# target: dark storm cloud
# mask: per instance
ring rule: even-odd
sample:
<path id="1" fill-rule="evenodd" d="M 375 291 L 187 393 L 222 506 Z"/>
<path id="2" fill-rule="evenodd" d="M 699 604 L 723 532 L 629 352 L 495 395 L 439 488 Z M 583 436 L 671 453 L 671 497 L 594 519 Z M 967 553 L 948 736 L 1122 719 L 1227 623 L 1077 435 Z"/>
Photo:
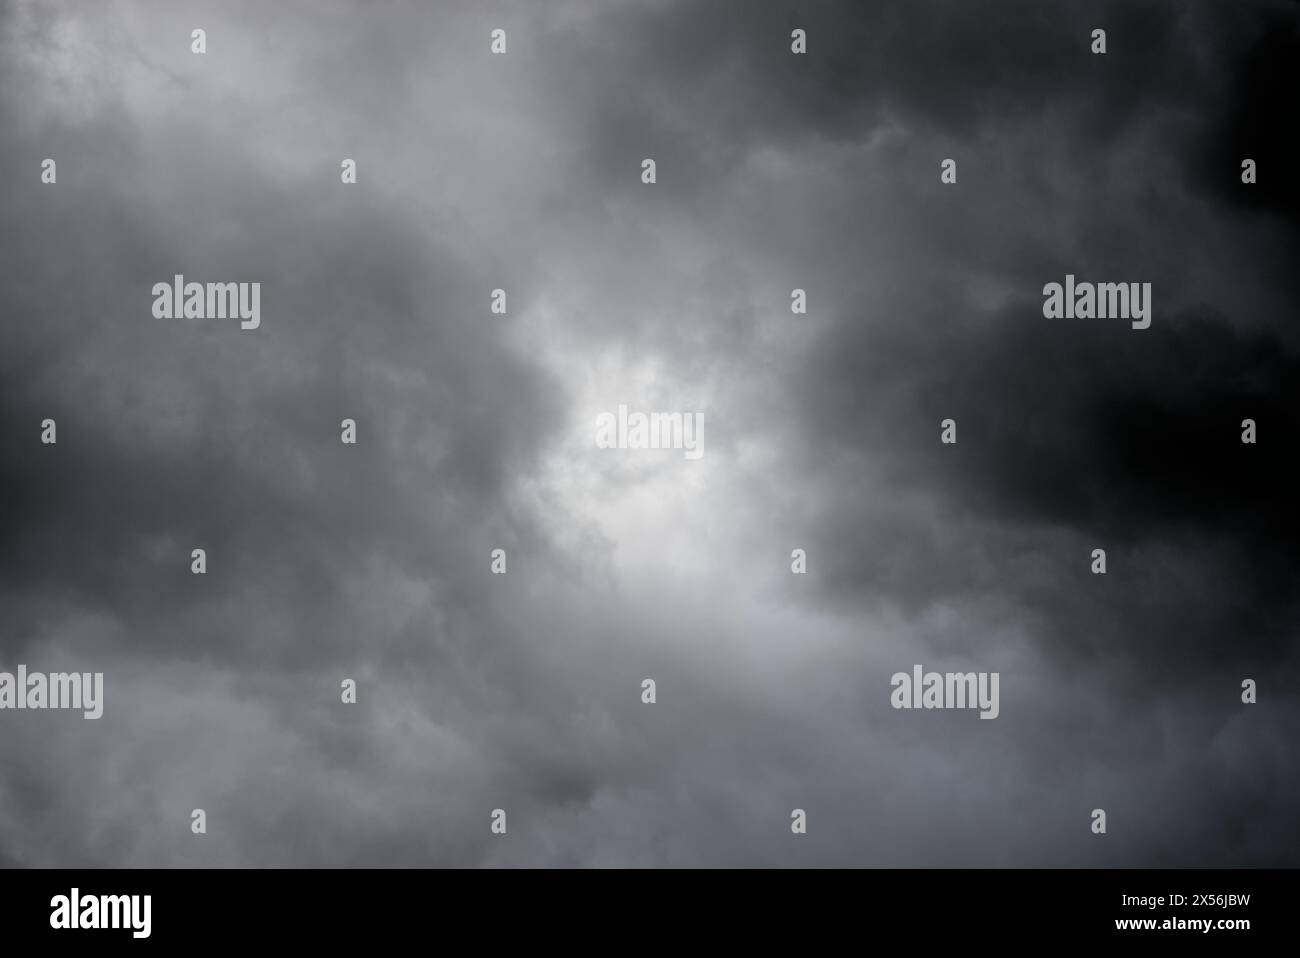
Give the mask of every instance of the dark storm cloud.
<path id="1" fill-rule="evenodd" d="M 1235 649 L 1262 646 L 1290 657 L 1297 623 L 1294 490 L 1300 477 L 1293 445 L 1298 432 L 1294 384 L 1300 381 L 1300 359 L 1269 333 L 1239 331 L 1215 316 L 1174 315 L 1147 334 L 1097 321 L 1045 321 L 1034 299 L 942 340 L 901 342 L 859 334 L 828 343 L 805 380 L 817 386 L 804 398 L 810 421 L 839 425 L 824 441 L 840 443 L 886 462 L 896 487 L 936 494 L 953 526 L 977 522 L 1077 536 L 1056 567 L 1062 599 L 1089 591 L 1088 556 L 1094 547 L 1107 547 L 1113 570 L 1123 576 L 1126 562 L 1143 567 L 1142 547 L 1154 543 L 1179 544 L 1173 566 L 1209 564 L 1190 582 L 1168 575 L 1165 602 L 1152 603 L 1150 588 L 1161 583 L 1140 575 L 1131 594 L 1115 590 L 1113 578 L 1085 607 L 1063 600 L 1058 624 L 1065 634 L 1081 630 L 1093 641 L 1127 642 L 1133 629 L 1142 632 L 1153 656 L 1176 649 L 1204 656 L 1205 667 L 1217 668 L 1223 636 L 1233 635 Z M 839 583 L 841 588 L 870 596 L 869 582 L 883 575 L 886 595 L 932 601 L 954 588 L 1029 590 L 1027 582 L 1009 582 L 1020 545 L 999 556 L 991 538 L 979 562 L 964 553 L 948 560 L 909 537 L 909 526 L 867 513 L 885 535 L 834 536 L 838 568 L 861 568 L 864 578 Z M 1271 433 L 1271 442 L 1250 446 L 1241 444 L 1241 419 L 1250 417 Z M 1114 634 L 1096 632 L 1097 615 L 1127 596 Z M 960 424 L 957 447 L 939 445 L 939 421 L 952 415 Z"/>
<path id="2" fill-rule="evenodd" d="M 1117 618 L 1146 633 L 1160 648 L 1176 643 L 1211 653 L 1225 632 L 1239 637 L 1236 644 L 1287 652 L 1294 644 L 1296 568 L 1290 558 L 1297 531 L 1290 504 L 1297 478 L 1295 395 L 1297 357 L 1290 302 L 1270 249 L 1280 237 L 1267 216 L 1245 218 L 1218 198 L 1233 183 L 1243 193 L 1236 164 L 1224 161 L 1212 191 L 1180 197 L 1163 163 L 1129 170 L 1124 184 L 1103 176 L 1086 187 L 1096 236 L 1071 236 L 1012 257 L 982 241 L 993 217 L 988 206 L 964 206 L 960 232 L 942 231 L 926 306 L 891 286 L 888 308 L 913 315 L 908 324 L 862 323 L 858 310 L 842 305 L 834 329 L 814 348 L 790 389 L 804 397 L 804 428 L 887 464 L 893 482 L 910 490 L 935 490 L 954 524 L 970 520 L 1069 530 L 1086 543 L 1131 548 L 1172 536 L 1198 570 L 1187 593 L 1170 592 L 1164 605 L 1150 603 L 1145 582 Z M 874 534 L 827 537 L 841 558 L 835 568 L 861 568 L 865 576 L 836 579 L 846 594 L 870 595 L 869 582 L 883 582 L 886 595 L 930 602 L 950 588 L 997 589 L 1010 555 L 984 554 L 985 577 L 969 552 L 945 562 L 939 546 L 909 549 L 910 527 L 894 518 L 869 514 L 891 546 L 873 553 Z M 1043 320 L 1040 299 L 1020 299 L 993 311 L 971 302 L 945 281 L 968 265 L 1028 294 L 1069 271 L 1086 278 L 1153 278 L 1159 316 L 1150 331 L 1098 320 Z M 1199 221 L 1209 235 L 1230 236 L 1239 261 L 1211 260 L 1218 282 L 1171 256 L 1152 257 L 1152 245 L 1197 255 L 1152 222 Z M 1070 198 L 1036 182 L 1031 168 L 1044 158 L 1014 138 L 999 183 L 979 185 L 1018 204 L 1037 193 L 1046 217 Z M 1217 92 L 1201 113 L 1179 123 L 1205 141 L 1225 137 Z M 1229 35 L 1239 46 L 1200 55 L 1232 66 L 1265 40 L 1240 26 Z M 1240 444 L 1241 419 L 1269 422 L 1276 440 L 1265 447 Z M 1067 634 L 1102 611 L 1064 604 L 1057 625 Z M 963 442 L 951 449 L 938 445 L 938 422 L 949 415 L 959 420 Z M 1129 195 L 1156 196 L 1160 220 L 1134 218 Z M 1198 7 L 1167 23 L 1161 34 L 1202 20 Z M 1162 98 L 1144 105 L 1157 121 L 1175 107 Z M 1187 629 L 1153 627 L 1173 608 Z M 1143 48 L 1154 76 L 1167 72 L 1158 52 Z M 1014 108 L 1010 117 L 987 116 L 986 123 L 1018 126 Z M 948 225 L 931 207 L 930 228 Z"/>
<path id="3" fill-rule="evenodd" d="M 1157 3 L 1047 4 L 1018 0 L 979 5 L 956 2 L 831 2 L 751 4 L 734 0 L 677 7 L 672 17 L 658 4 L 626 4 L 607 11 L 600 32 L 547 31 L 552 65 L 574 80 L 602 77 L 604 84 L 574 82 L 573 93 L 591 139 L 608 147 L 609 170 L 618 168 L 615 147 L 680 139 L 688 152 L 712 151 L 729 161 L 760 143 L 821 137 L 855 141 L 894 116 L 933 135 L 968 140 L 996 137 L 999 129 L 1038 122 L 1046 115 L 1067 115 L 1072 145 L 1088 145 L 1124 135 L 1135 120 L 1150 122 L 1152 114 L 1231 103 L 1220 88 L 1225 71 L 1239 72 L 1253 53 L 1286 49 L 1271 30 L 1293 28 L 1294 11 L 1282 3 L 1258 2 L 1248 14 L 1207 5 Z M 1239 82 L 1258 95 L 1284 67 L 1276 55 Z M 810 56 L 790 56 L 790 31 L 797 27 L 808 31 Z M 1103 27 L 1111 37 L 1105 59 L 1091 55 L 1089 33 Z"/>
<path id="4" fill-rule="evenodd" d="M 532 516 L 511 503 L 508 489 L 561 419 L 554 384 L 509 349 L 481 317 L 492 280 L 384 199 L 351 202 L 307 185 L 289 189 L 232 135 L 220 150 L 198 123 L 183 124 L 161 146 L 132 131 L 148 122 L 110 96 L 85 123 L 21 118 L 45 129 L 29 148 L 6 151 L 5 206 L 19 243 L 5 259 L 6 348 L 3 354 L 3 568 L 5 664 L 48 659 L 105 668 L 114 708 L 104 720 L 107 761 L 26 763 L 6 782 L 10 808 L 48 813 L 5 829 L 27 828 L 21 861 L 250 861 L 286 864 L 323 854 L 382 863 L 402 841 L 370 830 L 358 845 L 314 850 L 286 826 L 279 794 L 294 795 L 307 837 L 347 814 L 304 762 L 319 741 L 349 781 L 383 781 L 376 764 L 421 794 L 420 770 L 377 741 L 393 741 L 382 711 L 347 728 L 302 701 L 337 700 L 339 676 L 356 675 L 368 696 L 478 705 L 479 684 L 502 676 L 459 662 L 491 622 L 484 570 L 490 545 L 507 545 L 542 560 L 547 550 Z M 245 823 L 230 844 L 219 838 L 209 859 L 168 839 L 141 852 L 61 835 L 72 821 L 94 829 L 89 810 L 55 798 L 79 775 L 97 781 L 99 770 L 134 761 L 140 726 L 158 722 L 182 731 L 191 723 L 165 712 L 175 706 L 208 716 L 210 728 L 155 749 L 144 785 L 154 800 L 129 804 L 107 795 L 98 813 L 135 835 L 186 834 L 189 807 L 207 806 L 214 819 Z M 151 285 L 180 271 L 199 281 L 241 278 L 263 282 L 264 336 L 205 320 L 164 328 L 150 323 Z M 236 760 L 225 737 L 260 740 L 302 774 L 291 781 L 261 774 L 257 746 Z M 61 162 L 57 189 L 19 174 L 49 152 Z M 38 19 L 23 38 L 28 53 L 59 44 Z M 339 421 L 346 416 L 359 421 L 358 457 L 339 444 Z M 58 420 L 59 445 L 31 444 L 46 416 Z M 208 550 L 209 575 L 191 576 L 188 556 L 195 545 Z M 507 627 L 486 640 L 507 647 L 519 630 L 506 611 Z M 5 119 L 18 129 L 23 99 L 5 97 Z M 472 861 L 473 853 L 444 844 L 437 856 Z M 215 741 L 216 754 L 201 771 L 191 761 Z M 120 23 L 90 21 L 120 41 Z M 159 191 L 180 165 L 183 187 Z M 173 699 L 149 680 L 190 690 Z M 428 845 L 415 843 L 407 854 L 430 857 Z"/>
<path id="5" fill-rule="evenodd" d="M 1222 30 L 1214 38 L 1224 44 L 1215 60 L 1215 86 L 1206 92 L 1205 123 L 1200 126 L 1199 139 L 1187 153 L 1189 168 L 1194 171 L 1203 189 L 1223 204 L 1247 208 L 1263 217 L 1282 217 L 1294 224 L 1300 214 L 1300 189 L 1293 175 L 1276 175 L 1291 170 L 1300 159 L 1300 139 L 1294 124 L 1279 121 L 1290 108 L 1290 93 L 1300 82 L 1300 65 L 1294 53 L 1300 45 L 1300 17 L 1294 3 L 1264 4 L 1244 18 L 1238 9 L 1221 23 Z M 1222 176 L 1223 169 L 1238 167 L 1244 156 L 1252 157 L 1269 175 L 1260 177 L 1255 190 L 1240 190 L 1238 180 Z M 1297 234 L 1293 231 L 1283 236 L 1294 255 Z"/>
<path id="6" fill-rule="evenodd" d="M 1239 160 L 1249 139 L 1275 185 L 1287 142 L 1270 110 L 1238 111 L 1287 75 L 1290 7 L 1151 4 L 644 4 L 124 5 L 63 12 L 9 4 L 0 91 L 7 246 L 1 259 L 0 518 L 1 662 L 105 668 L 110 693 L 104 720 L 70 725 L 38 712 L 4 717 L 0 860 L 8 864 L 1233 864 L 1285 861 L 1294 843 L 1294 638 L 1294 460 L 1296 359 L 1282 202 L 1239 202 Z M 590 450 L 586 405 L 666 396 L 707 409 L 706 455 L 696 468 Z M 1003 715 L 993 723 L 889 709 L 888 675 L 915 662 L 1004 671 Z M 1156 284 L 1153 329 L 1042 318 L 1039 289 L 1066 274 Z M 263 282 L 263 328 L 151 319 L 149 287 L 179 271 L 191 279 Z M 1107 805 L 1118 834 L 1093 842 L 1086 812 Z M 189 809 L 207 807 L 212 827 L 204 842 L 188 836 Z M 1265 689 L 1255 710 L 1235 704 L 1243 674 Z M 487 29 L 509 29 L 510 55 L 486 54 Z M 509 288 L 510 317 L 487 315 L 488 291 Z M 958 156 L 961 186 L 939 185 L 938 160 Z M 358 187 L 337 184 L 339 157 L 359 158 Z M 487 833 L 491 808 L 510 810 L 509 840 Z M 1111 575 L 1088 575 L 1088 550 L 1108 547 Z M 809 288 L 810 316 L 788 315 L 791 287 Z M 188 30 L 209 26 L 206 60 L 188 53 Z M 959 419 L 960 445 L 938 445 L 939 418 Z M 810 548 L 810 575 L 788 575 L 793 546 Z M 48 154 L 61 163 L 57 189 L 33 174 Z M 360 682 L 356 708 L 337 704 L 342 675 Z M 788 834 L 792 807 L 810 809 L 809 836 Z M 1110 31 L 1106 58 L 1086 51 L 1092 26 Z M 1259 446 L 1236 441 L 1245 415 L 1260 421 Z M 36 442 L 44 416 L 59 419 L 59 445 Z M 489 576 L 487 554 L 506 547 L 510 574 Z M 809 56 L 789 55 L 793 27 L 809 29 Z M 189 575 L 193 546 L 209 549 L 209 575 Z M 660 161 L 654 190 L 637 180 L 644 156 Z M 358 420 L 359 445 L 338 443 L 342 417 Z M 659 705 L 638 700 L 645 675 L 659 680 Z"/>
<path id="7" fill-rule="evenodd" d="M 1297 673 L 1298 577 L 1294 559 L 1298 358 L 1288 262 L 1295 235 L 1277 227 L 1289 214 L 1285 184 L 1272 189 L 1278 206 L 1241 198 L 1240 158 L 1258 151 L 1284 170 L 1295 149 L 1273 121 L 1243 128 L 1228 105 L 1244 94 L 1268 105 L 1293 61 L 1294 9 L 1269 5 L 1266 16 L 1213 33 L 1207 8 L 1143 8 L 1138 20 L 1092 18 L 1110 29 L 1110 50 L 1129 50 L 1140 35 L 1142 55 L 1071 64 L 1068 57 L 1038 78 L 1027 61 L 1016 75 L 1051 93 L 1047 101 L 1005 95 L 975 56 L 939 73 L 952 91 L 947 100 L 918 93 L 911 72 L 901 71 L 904 126 L 961 129 L 942 109 L 956 103 L 1000 149 L 954 147 L 975 193 L 937 204 L 915 189 L 912 223 L 890 234 L 903 276 L 845 283 L 847 266 L 817 278 L 829 323 L 782 388 L 798 411 L 781 418 L 791 453 L 829 494 L 821 508 L 804 509 L 804 537 L 823 558 L 814 593 L 796 600 L 875 609 L 897 607 L 922 620 L 944 609 L 961 617 L 961 627 L 937 622 L 918 631 L 917 661 L 995 648 L 979 634 L 1009 628 L 1026 631 L 1043 660 L 1019 681 L 1086 688 L 1093 715 L 1109 715 L 1093 741 L 1115 741 L 1150 723 L 1183 725 L 1207 755 L 1164 750 L 1151 758 L 1169 777 L 1201 781 L 1222 776 L 1224 756 L 1209 747 L 1231 720 L 1205 700 L 1234 701 L 1238 677 L 1264 674 L 1285 699 L 1258 738 L 1241 741 L 1245 764 L 1263 775 L 1239 801 L 1224 796 L 1166 829 L 1198 829 L 1198 852 L 1146 849 L 1147 861 L 1277 860 L 1245 834 L 1296 834 L 1295 818 L 1272 802 L 1273 788 L 1293 792 L 1297 763 L 1268 739 L 1297 720 L 1289 684 Z M 1150 279 L 1159 305 L 1151 331 L 1100 320 L 1044 320 L 1038 289 L 1068 272 L 1086 279 Z M 1164 798 L 1127 796 L 1119 755 L 1064 727 L 1056 745 L 1097 765 L 1128 814 L 1153 815 Z M 1274 442 L 1242 446 L 1241 419 L 1271 422 Z M 1089 574 L 1089 552 L 1106 547 L 1111 571 L 1105 579 Z M 939 421 L 950 416 L 960 423 L 957 447 L 939 445 Z M 971 295 L 976 276 L 1001 292 L 992 306 Z M 1012 720 L 1016 741 L 1033 753 L 1035 733 Z M 933 179 L 939 152 L 916 149 Z M 1191 222 L 1213 245 L 1177 230 Z M 1044 753 L 1025 762 L 1026 773 L 1050 759 Z M 1038 134 L 1066 130 L 1057 147 Z"/>
<path id="8" fill-rule="evenodd" d="M 308 589 L 336 556 L 362 557 L 379 548 L 434 570 L 450 526 L 488 511 L 511 472 L 526 469 L 529 449 L 556 419 L 545 385 L 494 344 L 483 328 L 450 321 L 480 308 L 464 291 L 465 274 L 429 273 L 420 244 L 366 211 L 277 205 L 267 196 L 250 199 L 240 227 L 272 244 L 259 254 L 222 250 L 216 257 L 179 255 L 123 207 L 111 213 L 130 253 L 148 265 L 126 267 L 140 278 L 133 284 L 93 283 L 67 297 L 51 324 L 35 316 L 20 329 L 31 353 L 47 354 L 66 331 L 98 350 L 93 368 L 68 368 L 58 354 L 52 371 L 39 361 L 9 370 L 5 380 L 7 435 L 22 436 L 50 415 L 59 421 L 61 444 L 44 457 L 7 445 L 6 466 L 5 564 L 23 588 L 40 588 L 43 578 L 117 604 L 140 583 L 140 566 L 174 565 L 195 543 L 222 557 L 208 581 L 217 591 L 247 579 L 294 541 Z M 277 321 L 257 345 L 232 324 L 143 332 L 137 318 L 149 309 L 151 283 L 178 270 L 202 277 L 298 275 L 297 288 L 268 283 L 263 306 Z M 95 262 L 104 241 L 52 229 L 35 218 L 27 239 L 61 253 L 45 272 L 12 277 L 6 288 L 56 288 L 68 262 Z M 411 493 L 414 474 L 431 503 L 414 521 L 427 527 L 426 536 L 412 540 L 413 519 L 393 505 Z M 347 415 L 359 421 L 362 456 L 348 457 L 338 447 L 339 421 Z M 168 603 L 152 585 L 135 596 L 155 609 Z M 289 236 L 316 236 L 310 264 Z M 83 221 L 96 219 L 93 195 L 81 207 Z M 170 581 L 183 592 L 191 585 L 182 577 Z M 167 544 L 148 553 L 159 535 Z"/>

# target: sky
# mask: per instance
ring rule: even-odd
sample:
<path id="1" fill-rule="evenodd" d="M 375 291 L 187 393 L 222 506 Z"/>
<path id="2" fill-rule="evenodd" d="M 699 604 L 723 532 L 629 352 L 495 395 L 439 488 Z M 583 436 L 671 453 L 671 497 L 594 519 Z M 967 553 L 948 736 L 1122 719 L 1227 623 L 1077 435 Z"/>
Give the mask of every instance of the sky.
<path id="1" fill-rule="evenodd" d="M 1111 3 L 654 0 L 523 2 L 0 2 L 0 670 L 104 672 L 104 714 L 0 710 L 0 865 L 161 867 L 1300 866 L 1300 516 L 1297 147 L 1288 93 L 1300 87 L 1300 5 L 1288 0 Z M 891 707 L 891 676 L 913 668 L 1000 674 L 1000 715 Z M 260 282 L 261 324 L 154 316 L 152 286 L 178 274 L 198 282 Z M 1078 280 L 1152 283 L 1152 323 L 1043 316 L 1043 285 Z M 619 408 L 702 414 L 704 451 L 597 448 L 596 418 Z M 191 574 L 191 549 L 206 549 L 207 574 Z"/>

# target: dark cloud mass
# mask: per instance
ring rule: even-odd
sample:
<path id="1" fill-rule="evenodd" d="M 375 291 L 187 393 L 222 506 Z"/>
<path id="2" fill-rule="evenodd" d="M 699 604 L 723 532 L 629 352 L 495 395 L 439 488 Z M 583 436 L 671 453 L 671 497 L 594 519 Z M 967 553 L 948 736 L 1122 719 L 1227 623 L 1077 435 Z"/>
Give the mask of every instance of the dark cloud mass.
<path id="1" fill-rule="evenodd" d="M 561 865 L 1299 865 L 1300 661 L 1300 458 L 1296 139 L 1300 3 L 820 2 L 163 3 L 43 4 L 0 1 L 0 669 L 104 671 L 105 714 L 0 711 L 0 866 Z M 890 675 L 926 668 L 1001 672 L 1000 716 L 890 708 Z M 594 448 L 595 419 L 619 406 L 704 413 L 704 455 Z M 152 317 L 153 283 L 186 278 L 262 283 L 262 325 Z M 1042 287 L 1065 278 L 1152 283 L 1153 322 L 1043 318 Z M 790 835 L 790 809 L 808 810 L 808 835 Z M 509 835 L 489 833 L 491 809 L 508 810 Z M 958 445 L 939 443 L 940 420 L 958 420 Z M 190 810 L 207 810 L 209 834 L 190 835 Z M 508 55 L 488 53 L 494 27 L 508 30 Z M 210 572 L 190 575 L 192 548 L 207 549 Z M 808 315 L 790 314 L 792 288 L 808 290 Z M 1108 30 L 1105 56 L 1088 52 L 1093 27 Z M 357 420 L 358 444 L 338 442 L 343 417 Z M 358 681 L 357 705 L 338 701 L 343 677 Z M 358 184 L 339 183 L 342 158 L 357 160 Z M 58 445 L 39 443 L 44 418 L 58 420 Z M 939 183 L 945 157 L 958 160 L 958 185 Z M 808 574 L 790 574 L 793 548 L 808 550 Z M 492 549 L 507 550 L 507 575 L 488 572 Z M 507 316 L 487 310 L 496 287 L 508 291 Z M 794 28 L 808 30 L 808 54 L 789 53 Z M 1107 576 L 1088 571 L 1096 547 L 1108 550 Z M 1110 816 L 1106 837 L 1088 831 L 1096 807 Z M 656 185 L 640 184 L 642 158 L 658 161 Z M 57 185 L 39 182 L 44 157 L 58 161 Z M 1258 161 L 1258 184 L 1240 183 L 1244 157 Z M 1240 443 L 1241 419 L 1257 420 L 1257 444 Z M 1258 704 L 1240 703 L 1245 677 L 1259 682 Z M 193 28 L 207 30 L 208 53 L 189 52 Z M 657 680 L 658 703 L 640 703 L 644 677 Z"/>

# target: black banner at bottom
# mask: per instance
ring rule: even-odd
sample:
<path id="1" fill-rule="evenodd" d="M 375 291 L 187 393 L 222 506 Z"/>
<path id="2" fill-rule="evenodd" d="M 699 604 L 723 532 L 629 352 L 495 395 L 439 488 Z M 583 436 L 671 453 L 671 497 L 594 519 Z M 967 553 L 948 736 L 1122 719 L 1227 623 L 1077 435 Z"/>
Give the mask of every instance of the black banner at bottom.
<path id="1" fill-rule="evenodd" d="M 690 870 L 87 870 L 0 870 L 0 907 L 6 944 L 132 947 L 293 943 L 295 947 L 429 943 L 564 945 L 683 947 L 715 942 L 732 948 L 749 943 L 770 947 L 911 941 L 925 954 L 935 944 L 1131 943 L 1136 948 L 1232 947 L 1300 941 L 1296 871 L 1279 870 Z"/>

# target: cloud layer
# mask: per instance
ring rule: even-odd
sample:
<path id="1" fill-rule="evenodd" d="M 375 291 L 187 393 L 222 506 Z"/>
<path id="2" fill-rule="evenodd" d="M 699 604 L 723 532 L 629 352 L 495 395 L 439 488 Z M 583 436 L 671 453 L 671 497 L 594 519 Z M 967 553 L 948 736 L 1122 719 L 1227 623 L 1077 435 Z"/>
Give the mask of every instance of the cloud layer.
<path id="1" fill-rule="evenodd" d="M 0 712 L 0 865 L 1298 865 L 1298 521 L 1297 146 L 1285 95 L 1298 87 L 1296 4 L 1122 3 L 1086 12 L 1066 3 L 620 3 L 108 3 L 53 7 L 17 0 L 0 6 L 0 201 L 7 224 L 0 266 L 0 669 L 104 671 L 106 713 Z M 889 678 L 913 665 L 1001 672 L 1001 716 L 891 709 Z M 179 273 L 196 280 L 262 282 L 262 325 L 152 318 L 150 287 Z M 594 448 L 595 417 L 618 407 L 705 413 L 704 455 Z M 1043 318 L 1041 288 L 1065 277 L 1154 284 L 1153 324 Z M 208 575 L 189 574 L 192 548 L 208 550 Z M 491 809 L 508 810 L 508 835 L 489 833 Z M 958 445 L 939 443 L 939 421 L 958 421 Z M 207 810 L 208 835 L 190 834 L 190 809 Z M 808 315 L 790 314 L 792 288 L 808 290 Z M 808 835 L 790 834 L 791 809 L 807 809 Z M 1108 834 L 1091 835 L 1089 811 L 1107 809 Z M 1092 28 L 1108 29 L 1108 53 L 1089 53 Z M 488 312 L 492 289 L 508 291 L 508 315 Z M 45 417 L 58 420 L 58 445 L 38 442 Z M 338 442 L 343 417 L 357 420 L 358 444 Z M 357 679 L 358 704 L 339 702 L 342 678 Z M 508 54 L 488 51 L 494 27 L 508 30 Z M 808 54 L 790 54 L 792 29 L 808 30 Z M 342 158 L 357 160 L 357 185 L 339 183 Z M 1244 677 L 1259 682 L 1259 704 L 1240 703 Z M 1108 550 L 1108 575 L 1088 572 L 1096 547 Z M 508 574 L 489 573 L 493 548 L 507 550 Z M 640 183 L 642 158 L 657 159 L 658 183 Z M 807 550 L 808 574 L 790 574 L 792 549 Z M 58 184 L 39 182 L 44 157 L 57 159 Z M 1245 417 L 1258 421 L 1258 444 L 1238 440 Z M 1239 181 L 1246 156 L 1258 161 L 1259 183 Z M 946 157 L 958 160 L 957 185 L 938 179 Z M 189 52 L 195 27 L 207 30 L 207 54 Z M 657 680 L 657 704 L 640 703 L 645 677 Z"/>

